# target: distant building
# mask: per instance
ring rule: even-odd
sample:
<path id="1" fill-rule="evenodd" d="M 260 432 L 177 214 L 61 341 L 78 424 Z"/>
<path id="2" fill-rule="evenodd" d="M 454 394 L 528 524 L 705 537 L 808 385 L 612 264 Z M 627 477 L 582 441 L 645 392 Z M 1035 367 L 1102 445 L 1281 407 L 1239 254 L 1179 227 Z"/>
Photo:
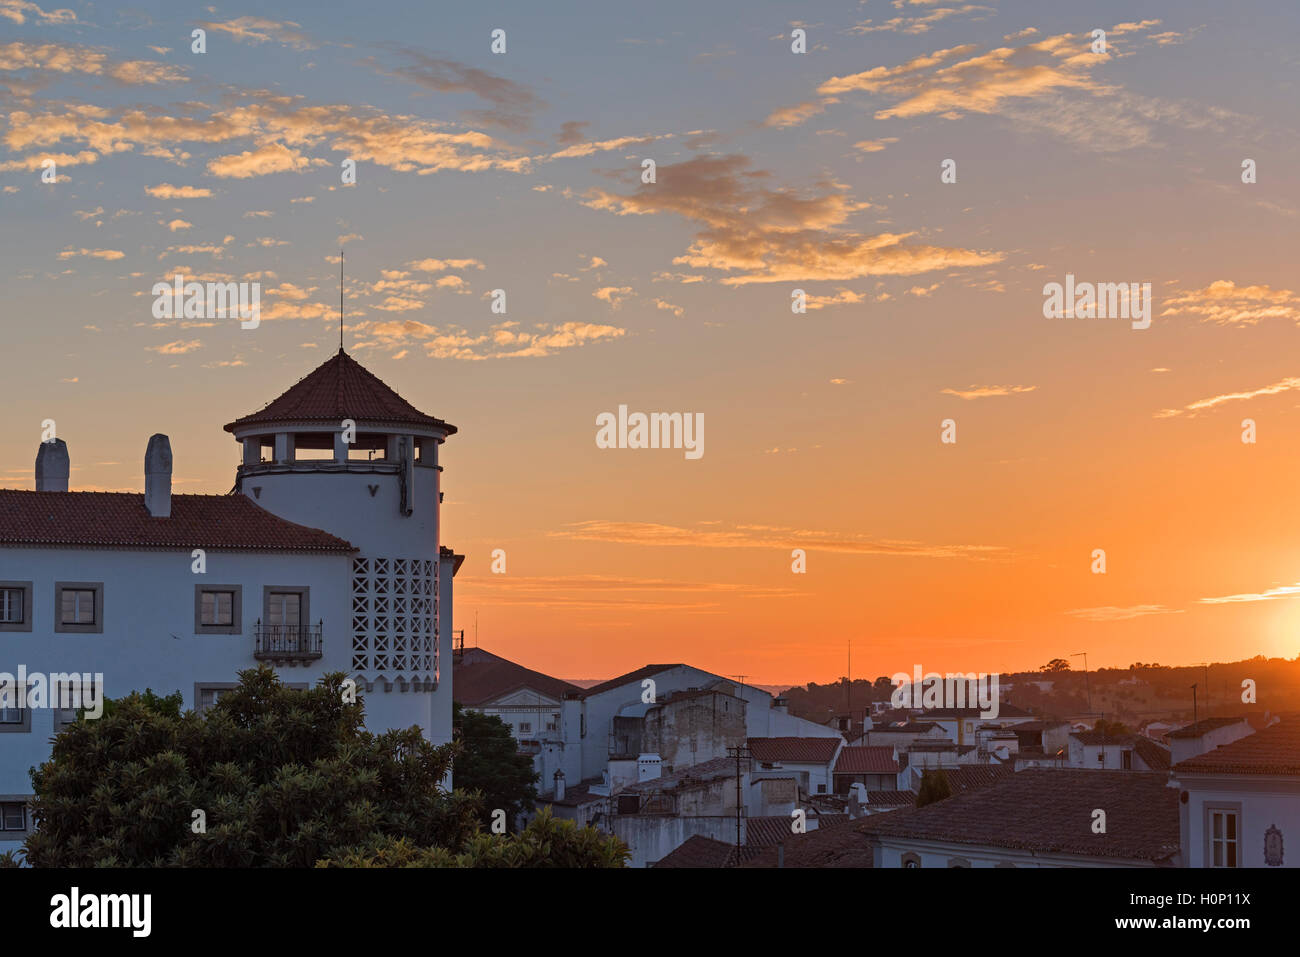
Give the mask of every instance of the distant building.
<path id="1" fill-rule="evenodd" d="M 1171 764 L 1170 750 L 1140 734 L 1115 734 L 1091 731 L 1073 732 L 1069 737 L 1069 767 L 1081 769 L 1113 769 L 1129 771 L 1144 771 L 1167 772 Z"/>
<path id="2" fill-rule="evenodd" d="M 869 791 L 896 790 L 899 767 L 895 748 L 887 746 L 848 746 L 840 750 L 833 772 L 834 794 L 848 795 L 852 784 L 861 784 Z"/>
<path id="3" fill-rule="evenodd" d="M 509 726 L 522 752 L 532 757 L 537 775 L 539 794 L 548 795 L 554 793 L 557 775 L 563 772 L 565 743 L 562 725 L 564 697 L 582 690 L 567 682 L 527 668 L 480 648 L 470 648 L 463 651 L 454 662 L 456 700 L 465 708 L 497 717 Z"/>
<path id="4" fill-rule="evenodd" d="M 1223 716 L 1203 719 L 1170 732 L 1166 736 L 1171 748 L 1173 764 L 1179 763 L 1255 733 L 1255 729 L 1244 716 Z"/>

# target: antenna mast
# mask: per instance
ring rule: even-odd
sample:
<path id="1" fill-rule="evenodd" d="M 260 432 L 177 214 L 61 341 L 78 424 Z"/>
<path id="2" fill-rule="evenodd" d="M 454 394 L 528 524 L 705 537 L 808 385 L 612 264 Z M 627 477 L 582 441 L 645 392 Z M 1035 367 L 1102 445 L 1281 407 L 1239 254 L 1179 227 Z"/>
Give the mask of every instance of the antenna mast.
<path id="1" fill-rule="evenodd" d="M 344 252 L 342 246 L 340 249 L 340 284 L 339 293 L 340 297 L 339 304 L 339 338 L 340 352 L 344 351 L 343 350 L 344 296 Z"/>

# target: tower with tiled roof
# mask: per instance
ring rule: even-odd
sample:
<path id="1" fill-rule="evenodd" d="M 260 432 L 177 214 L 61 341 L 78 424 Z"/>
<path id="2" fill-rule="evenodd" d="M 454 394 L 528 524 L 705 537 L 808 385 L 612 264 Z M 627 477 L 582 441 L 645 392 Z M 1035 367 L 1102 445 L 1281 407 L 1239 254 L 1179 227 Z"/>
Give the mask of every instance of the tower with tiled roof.
<path id="1" fill-rule="evenodd" d="M 336 354 L 263 408 L 224 426 L 243 447 L 235 489 L 278 517 L 341 537 L 359 549 L 352 561 L 349 673 L 367 690 L 367 714 L 396 718 L 419 706 L 411 696 L 433 695 L 430 729 L 434 743 L 450 739 L 451 704 L 450 683 L 451 579 L 457 558 L 440 546 L 440 446 L 457 428 L 420 411 L 340 348 Z"/>

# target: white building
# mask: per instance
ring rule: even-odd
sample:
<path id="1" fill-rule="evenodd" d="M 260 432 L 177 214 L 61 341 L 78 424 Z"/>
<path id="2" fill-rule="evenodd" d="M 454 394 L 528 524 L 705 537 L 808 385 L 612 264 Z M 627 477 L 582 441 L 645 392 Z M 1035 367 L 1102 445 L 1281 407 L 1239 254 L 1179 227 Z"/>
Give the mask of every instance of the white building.
<path id="1" fill-rule="evenodd" d="M 224 495 L 173 495 L 171 442 L 160 434 L 148 440 L 144 494 L 68 491 L 68 449 L 60 439 L 42 443 L 37 457 L 35 491 L 0 489 L 0 672 L 103 674 L 103 693 L 112 698 L 148 688 L 163 695 L 179 690 L 188 709 L 208 707 L 243 669 L 270 663 L 287 684 L 309 687 L 326 672 L 345 672 L 364 692 L 367 727 L 374 731 L 418 726 L 434 744 L 451 741 L 451 677 L 452 577 L 463 558 L 440 546 L 440 446 L 456 427 L 419 411 L 341 350 L 266 407 L 224 426 L 243 447 L 232 493 Z M 51 738 L 69 714 L 46 707 L 0 708 L 0 851 L 17 848 L 32 825 L 24 803 L 31 797 L 28 769 L 48 759 Z"/>
<path id="2" fill-rule="evenodd" d="M 1286 715 L 1281 722 L 1174 765 L 1171 779 L 1181 791 L 1180 826 L 1184 865 L 1191 867 L 1300 867 L 1300 855 L 1295 849 L 1300 837 L 1300 715 Z"/>
<path id="3" fill-rule="evenodd" d="M 631 763 L 634 768 L 641 752 L 640 738 L 648 712 L 676 692 L 714 689 L 745 701 L 745 734 L 751 738 L 790 737 L 826 737 L 843 743 L 838 730 L 792 715 L 765 690 L 740 684 L 682 663 L 649 665 L 565 697 L 562 713 L 563 753 L 559 757 L 565 778 L 569 785 L 609 774 L 611 783 L 616 775 L 609 762 Z M 543 796 L 551 794 L 554 786 L 550 776 L 544 776 L 537 786 Z"/>
<path id="4" fill-rule="evenodd" d="M 1166 736 L 1171 748 L 1172 762 L 1178 763 L 1255 733 L 1255 729 L 1244 716 L 1223 716 L 1203 719 L 1170 732 Z"/>

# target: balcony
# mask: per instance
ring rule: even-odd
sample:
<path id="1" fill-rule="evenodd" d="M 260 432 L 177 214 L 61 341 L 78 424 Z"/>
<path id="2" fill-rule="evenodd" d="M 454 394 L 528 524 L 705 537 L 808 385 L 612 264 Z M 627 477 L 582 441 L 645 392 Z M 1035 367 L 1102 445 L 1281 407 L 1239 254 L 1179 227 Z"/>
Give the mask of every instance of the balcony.
<path id="1" fill-rule="evenodd" d="M 319 660 L 323 653 L 323 620 L 318 622 L 316 626 L 304 625 L 264 625 L 258 618 L 255 629 L 255 646 L 253 655 L 256 660 L 282 664 L 306 663 Z"/>

